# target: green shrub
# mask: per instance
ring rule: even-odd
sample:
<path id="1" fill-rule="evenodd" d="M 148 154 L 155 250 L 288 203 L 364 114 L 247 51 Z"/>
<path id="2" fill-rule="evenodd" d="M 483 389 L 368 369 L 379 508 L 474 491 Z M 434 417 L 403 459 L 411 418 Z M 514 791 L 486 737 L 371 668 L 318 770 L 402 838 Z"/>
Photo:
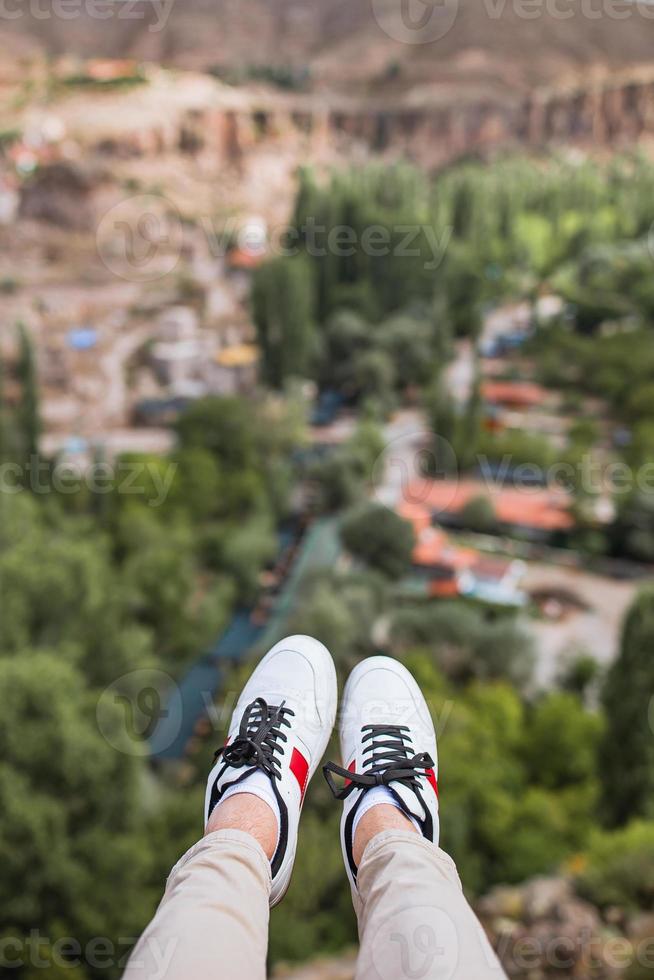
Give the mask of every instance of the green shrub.
<path id="1" fill-rule="evenodd" d="M 586 868 L 579 876 L 577 884 L 582 895 L 602 907 L 615 905 L 626 908 L 651 909 L 654 905 L 654 821 L 636 821 L 619 830 L 608 832 L 597 832 L 592 836 L 590 845 L 586 853 Z"/>

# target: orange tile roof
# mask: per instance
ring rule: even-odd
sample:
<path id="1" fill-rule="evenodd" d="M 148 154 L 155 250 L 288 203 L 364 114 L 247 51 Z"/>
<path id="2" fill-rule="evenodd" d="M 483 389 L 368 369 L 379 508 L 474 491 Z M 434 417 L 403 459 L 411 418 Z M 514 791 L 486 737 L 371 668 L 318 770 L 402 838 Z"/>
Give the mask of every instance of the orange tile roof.
<path id="1" fill-rule="evenodd" d="M 446 532 L 431 525 L 431 513 L 429 508 L 421 504 L 405 501 L 398 508 L 399 515 L 413 524 L 416 540 L 412 556 L 413 564 L 425 567 L 439 566 L 459 571 L 472 567 L 479 560 L 479 553 L 472 549 L 460 548 L 453 544 Z"/>
<path id="2" fill-rule="evenodd" d="M 430 509 L 421 504 L 408 501 L 403 501 L 398 508 L 398 514 L 405 520 L 413 524 L 416 537 L 424 530 L 431 526 L 431 513 Z"/>
<path id="3" fill-rule="evenodd" d="M 448 580 L 435 580 L 430 583 L 428 594 L 432 597 L 445 598 L 458 596 L 460 593 L 460 588 L 457 579 L 455 578 Z"/>
<path id="4" fill-rule="evenodd" d="M 459 571 L 472 567 L 478 559 L 478 553 L 472 549 L 459 548 L 452 544 L 449 538 L 443 531 L 432 528 L 423 532 L 420 536 L 413 551 L 412 560 L 414 564 L 424 566 L 440 566 Z"/>
<path id="5" fill-rule="evenodd" d="M 560 490 L 537 488 L 505 488 L 475 480 L 428 480 L 420 479 L 407 486 L 406 495 L 409 500 L 418 501 L 433 514 L 443 513 L 458 514 L 474 497 L 485 496 L 491 499 L 499 523 L 518 525 L 546 531 L 569 530 L 575 523 L 569 509 L 571 502 L 569 495 Z"/>
<path id="6" fill-rule="evenodd" d="M 233 269 L 252 270 L 257 268 L 263 261 L 265 257 L 261 254 L 252 252 L 245 249 L 237 248 L 229 252 L 227 259 L 229 267 Z"/>
<path id="7" fill-rule="evenodd" d="M 546 399 L 547 391 L 539 385 L 528 382 L 514 382 L 486 381 L 481 384 L 481 393 L 484 400 L 492 403 L 526 407 L 540 405 Z"/>
<path id="8" fill-rule="evenodd" d="M 138 71 L 138 63 L 132 60 L 94 59 L 86 63 L 87 76 L 97 81 L 109 81 L 124 77 L 128 77 L 136 75 Z"/>

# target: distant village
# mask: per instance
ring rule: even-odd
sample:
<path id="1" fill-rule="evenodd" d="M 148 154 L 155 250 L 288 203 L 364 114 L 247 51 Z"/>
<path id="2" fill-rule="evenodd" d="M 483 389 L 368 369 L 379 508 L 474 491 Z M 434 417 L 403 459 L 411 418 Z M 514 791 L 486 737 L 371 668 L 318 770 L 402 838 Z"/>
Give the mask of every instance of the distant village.
<path id="1" fill-rule="evenodd" d="M 179 152 L 179 131 L 149 145 L 160 124 L 149 103 L 134 109 L 134 130 L 121 121 L 122 147 L 113 146 L 111 110 L 97 118 L 83 140 L 74 128 L 88 86 L 138 86 L 143 80 L 140 67 L 133 62 L 61 59 L 53 71 L 63 92 L 51 108 L 26 112 L 17 128 L 0 133 L 0 234 L 9 244 L 0 272 L 0 315 L 3 325 L 0 347 L 9 369 L 6 396 L 12 399 L 11 364 L 16 351 L 11 325 L 23 322 L 32 336 L 37 354 L 41 385 L 44 453 L 72 459 L 83 467 L 100 445 L 109 455 L 132 451 L 167 452 L 172 444 L 169 425 L 190 400 L 209 395 L 227 395 L 249 391 L 256 383 L 259 357 L 248 308 L 249 276 L 262 258 L 262 249 L 243 249 L 231 241 L 219 246 L 194 222 L 175 225 L 181 236 L 168 243 L 164 229 L 159 243 L 167 276 L 134 274 L 120 236 L 121 224 L 138 236 L 144 197 L 169 204 L 167 185 L 154 194 L 142 185 L 141 173 L 154 170 L 141 156 L 154 150 L 162 170 Z M 237 227 L 266 238 L 266 218 L 243 211 Z M 191 82 L 188 91 L 176 94 L 181 105 L 172 123 L 174 128 L 198 94 Z M 106 171 L 105 154 L 117 154 L 122 163 Z M 0 93 L 16 84 L 17 77 L 0 77 Z M 30 60 L 32 74 L 47 71 L 37 60 Z M 199 201 L 207 181 L 193 191 Z"/>
<path id="2" fill-rule="evenodd" d="M 299 117 L 283 139 L 272 138 L 270 120 L 246 110 L 239 118 L 239 92 L 220 88 L 217 80 L 188 73 L 182 82 L 159 70 L 150 74 L 134 62 L 62 60 L 46 67 L 28 52 L 0 77 L 0 105 L 14 105 L 29 63 L 33 86 L 54 86 L 55 97 L 42 100 L 42 109 L 14 112 L 15 125 L 0 133 L 0 323 L 0 351 L 6 366 L 5 396 L 17 397 L 11 369 L 16 354 L 14 324 L 24 323 L 34 341 L 41 385 L 44 453 L 84 469 L 100 451 L 109 458 L 126 453 L 167 453 L 175 446 L 171 425 L 191 401 L 210 395 L 248 394 L 257 386 L 260 356 L 249 306 L 250 278 L 270 250 L 272 230 L 289 215 L 294 173 L 306 138 Z M 595 618 L 587 615 L 604 580 L 559 566 L 553 578 L 538 561 L 552 541 L 563 539 L 574 523 L 568 493 L 547 485 L 530 486 L 528 493 L 472 477 L 463 481 L 434 480 L 411 486 L 387 503 L 413 525 L 416 540 L 410 574 L 401 585 L 409 597 L 458 598 L 520 609 L 536 600 L 547 620 L 572 624 L 551 640 L 556 649 L 594 644 L 608 659 L 630 585 L 609 624 L 600 602 Z M 519 350 L 529 334 L 534 313 L 542 323 L 562 312 L 559 297 L 539 296 L 535 308 L 522 303 L 487 313 L 479 348 L 484 424 L 488 431 L 523 430 L 563 445 L 569 421 L 559 409 L 556 395 L 531 381 L 507 380 L 506 357 Z M 312 439 L 318 447 L 336 446 L 350 437 L 356 419 L 328 391 L 312 412 Z M 501 541 L 469 534 L 461 515 L 480 496 L 490 500 Z M 470 349 L 463 342 L 448 373 L 452 396 L 462 405 L 467 398 L 472 374 Z M 130 237 L 142 235 L 141 247 L 156 246 L 146 268 L 129 253 Z M 600 494 L 595 504 L 599 524 L 612 520 L 611 502 Z M 139 224 L 145 213 L 158 229 L 153 242 Z M 527 543 L 508 549 L 513 535 Z M 550 642 L 545 621 L 540 645 Z M 102 101 L 88 94 L 106 89 Z M 284 126 L 281 112 L 274 127 Z"/>

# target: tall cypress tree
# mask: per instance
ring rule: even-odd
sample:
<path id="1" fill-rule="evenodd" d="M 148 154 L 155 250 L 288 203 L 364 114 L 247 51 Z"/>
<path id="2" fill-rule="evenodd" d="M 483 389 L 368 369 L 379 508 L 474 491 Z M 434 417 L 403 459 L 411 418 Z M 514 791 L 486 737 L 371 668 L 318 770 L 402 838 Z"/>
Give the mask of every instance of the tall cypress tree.
<path id="1" fill-rule="evenodd" d="M 454 343 L 452 321 L 445 293 L 437 288 L 432 303 L 433 337 L 434 357 L 438 370 L 441 371 L 452 358 L 454 353 Z"/>
<path id="2" fill-rule="evenodd" d="M 607 726 L 601 758 L 601 771 L 603 784 L 604 811 L 611 825 L 620 825 L 635 817 L 654 816 L 654 589 L 648 589 L 638 596 L 628 612 L 623 627 L 620 654 L 608 672 L 602 698 L 607 720 Z"/>
<path id="3" fill-rule="evenodd" d="M 434 380 L 427 390 L 424 400 L 424 406 L 426 410 L 431 430 L 434 434 L 433 445 L 434 456 L 432 461 L 433 469 L 432 475 L 441 477 L 446 476 L 457 476 L 458 462 L 456 457 L 457 433 L 457 423 L 456 410 L 453 398 L 447 389 L 444 375 L 442 371 Z"/>
<path id="4" fill-rule="evenodd" d="M 307 376 L 314 346 L 313 299 L 311 268 L 305 258 L 278 257 L 261 266 L 254 279 L 252 296 L 253 312 L 262 354 L 262 373 L 265 380 L 274 387 L 281 388 L 287 376 Z"/>
<path id="5" fill-rule="evenodd" d="M 19 339 L 19 353 L 17 369 L 18 378 L 21 385 L 21 394 L 17 412 L 18 432 L 23 457 L 26 462 L 38 455 L 39 440 L 41 432 L 39 393 L 36 364 L 32 342 L 25 327 L 22 323 L 17 326 Z"/>
<path id="6" fill-rule="evenodd" d="M 459 460 L 462 469 L 466 470 L 472 467 L 476 461 L 476 457 L 483 418 L 483 404 L 481 392 L 481 375 L 478 351 L 476 346 L 473 353 L 474 363 L 474 372 L 468 400 L 462 420 L 460 445 L 458 446 Z"/>
<path id="7" fill-rule="evenodd" d="M 5 400 L 4 381 L 4 363 L 2 355 L 2 351 L 0 348 L 0 465 L 8 460 L 10 455 L 8 422 L 7 413 L 7 408 Z"/>

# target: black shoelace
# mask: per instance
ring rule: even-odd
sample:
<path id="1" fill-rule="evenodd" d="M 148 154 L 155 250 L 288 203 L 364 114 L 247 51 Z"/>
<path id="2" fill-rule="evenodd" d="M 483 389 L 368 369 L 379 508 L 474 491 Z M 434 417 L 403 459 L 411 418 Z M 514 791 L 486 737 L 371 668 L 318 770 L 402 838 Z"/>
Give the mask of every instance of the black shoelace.
<path id="1" fill-rule="evenodd" d="M 392 782 L 399 782 L 413 790 L 420 790 L 419 777 L 435 765 L 429 753 L 410 754 L 411 750 L 408 737 L 410 730 L 407 726 L 377 725 L 367 725 L 362 728 L 363 735 L 362 742 L 369 742 L 364 751 L 365 759 L 363 764 L 364 772 L 356 773 L 330 762 L 323 767 L 324 776 L 334 796 L 338 799 L 345 800 L 354 789 L 361 789 L 366 791 L 375 786 L 387 786 Z M 340 789 L 332 777 L 332 773 L 349 781 Z"/>
<path id="2" fill-rule="evenodd" d="M 246 707 L 240 724 L 238 736 L 229 744 L 219 749 L 215 754 L 215 760 L 221 757 L 226 764 L 236 769 L 246 767 L 254 767 L 262 770 L 272 777 L 279 779 L 281 775 L 280 763 L 276 755 L 283 752 L 283 743 L 287 742 L 287 737 L 282 730 L 283 726 L 291 728 L 289 719 L 295 713 L 282 702 L 279 707 L 269 706 L 263 698 L 258 698 Z"/>

